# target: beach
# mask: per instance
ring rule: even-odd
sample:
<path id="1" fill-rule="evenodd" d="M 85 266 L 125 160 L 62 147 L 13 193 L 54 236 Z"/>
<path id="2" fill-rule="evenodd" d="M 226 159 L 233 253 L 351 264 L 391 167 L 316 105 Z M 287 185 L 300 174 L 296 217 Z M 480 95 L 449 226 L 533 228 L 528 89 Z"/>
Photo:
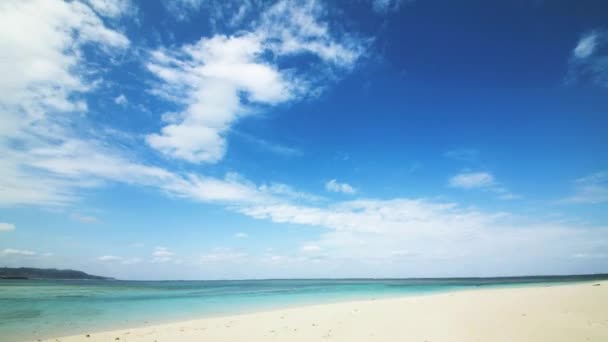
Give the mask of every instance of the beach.
<path id="1" fill-rule="evenodd" d="M 444 293 L 305 306 L 261 312 L 210 318 L 108 331 L 87 333 L 47 340 L 64 342 L 79 341 L 227 341 L 355 341 L 425 341 L 429 342 L 484 341 L 549 341 L 553 342 L 594 341 L 608 341 L 608 281 L 594 281 L 574 284 L 501 288 L 479 288 Z"/>

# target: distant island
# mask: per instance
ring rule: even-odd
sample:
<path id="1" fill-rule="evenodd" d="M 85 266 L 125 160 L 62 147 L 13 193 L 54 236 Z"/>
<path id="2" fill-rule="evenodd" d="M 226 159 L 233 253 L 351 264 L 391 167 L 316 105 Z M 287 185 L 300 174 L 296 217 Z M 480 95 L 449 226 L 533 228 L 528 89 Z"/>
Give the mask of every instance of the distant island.
<path id="1" fill-rule="evenodd" d="M 65 269 L 67 270 L 53 269 L 29 268 L 28 267 L 14 268 L 2 267 L 0 270 L 0 279 L 63 279 L 61 280 L 71 279 L 106 280 L 114 279 L 113 278 L 91 275 L 81 271 Z"/>

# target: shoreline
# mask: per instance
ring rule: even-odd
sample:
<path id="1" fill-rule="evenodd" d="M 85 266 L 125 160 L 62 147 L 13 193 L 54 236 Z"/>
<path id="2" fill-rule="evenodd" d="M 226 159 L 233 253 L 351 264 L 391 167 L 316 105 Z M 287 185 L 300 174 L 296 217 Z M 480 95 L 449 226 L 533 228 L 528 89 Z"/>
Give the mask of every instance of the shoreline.
<path id="1" fill-rule="evenodd" d="M 68 336 L 56 337 L 41 341 L 165 341 L 193 341 L 203 339 L 215 341 L 263 340 L 272 339 L 296 341 L 327 340 L 344 341 L 392 340 L 391 336 L 415 340 L 419 337 L 431 341 L 473 341 L 477 338 L 495 341 L 571 341 L 575 338 L 581 341 L 608 341 L 608 280 L 566 283 L 524 284 L 520 286 L 463 288 L 453 291 L 319 304 L 298 305 L 277 309 L 207 317 L 121 329 L 100 331 Z M 522 329 L 513 329 L 503 338 L 484 326 L 496 324 L 496 330 L 502 330 L 500 326 L 514 324 Z M 429 317 L 434 317 L 438 322 L 429 322 Z M 452 335 L 440 335 L 450 330 Z M 513 311 L 521 311 L 518 318 Z"/>

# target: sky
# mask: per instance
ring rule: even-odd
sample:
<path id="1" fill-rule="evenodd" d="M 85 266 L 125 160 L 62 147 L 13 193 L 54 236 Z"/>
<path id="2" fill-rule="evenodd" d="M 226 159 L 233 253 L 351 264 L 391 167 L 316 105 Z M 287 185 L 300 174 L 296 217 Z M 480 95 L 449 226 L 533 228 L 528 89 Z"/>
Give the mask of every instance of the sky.
<path id="1" fill-rule="evenodd" d="M 122 279 L 194 279 L 489 276 L 600 273 L 608 271 L 608 3 L 601 1 L 280 0 L 276 1 L 164 0 L 3 0 L 0 9 L 0 265 L 69 268 Z"/>

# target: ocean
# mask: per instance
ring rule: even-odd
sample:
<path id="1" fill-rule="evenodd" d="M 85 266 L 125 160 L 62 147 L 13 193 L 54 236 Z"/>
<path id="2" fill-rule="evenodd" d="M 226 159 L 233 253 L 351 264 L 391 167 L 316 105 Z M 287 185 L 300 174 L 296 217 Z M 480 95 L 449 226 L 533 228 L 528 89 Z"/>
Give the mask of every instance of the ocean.
<path id="1" fill-rule="evenodd" d="M 574 282 L 608 279 L 608 275 L 581 276 L 429 279 L 350 279 L 314 280 L 244 280 L 222 281 L 130 281 L 108 280 L 0 280 L 0 341 L 18 341 L 31 340 L 99 331 L 206 317 L 267 310 L 302 305 L 448 292 L 481 287 L 548 286 Z"/>

